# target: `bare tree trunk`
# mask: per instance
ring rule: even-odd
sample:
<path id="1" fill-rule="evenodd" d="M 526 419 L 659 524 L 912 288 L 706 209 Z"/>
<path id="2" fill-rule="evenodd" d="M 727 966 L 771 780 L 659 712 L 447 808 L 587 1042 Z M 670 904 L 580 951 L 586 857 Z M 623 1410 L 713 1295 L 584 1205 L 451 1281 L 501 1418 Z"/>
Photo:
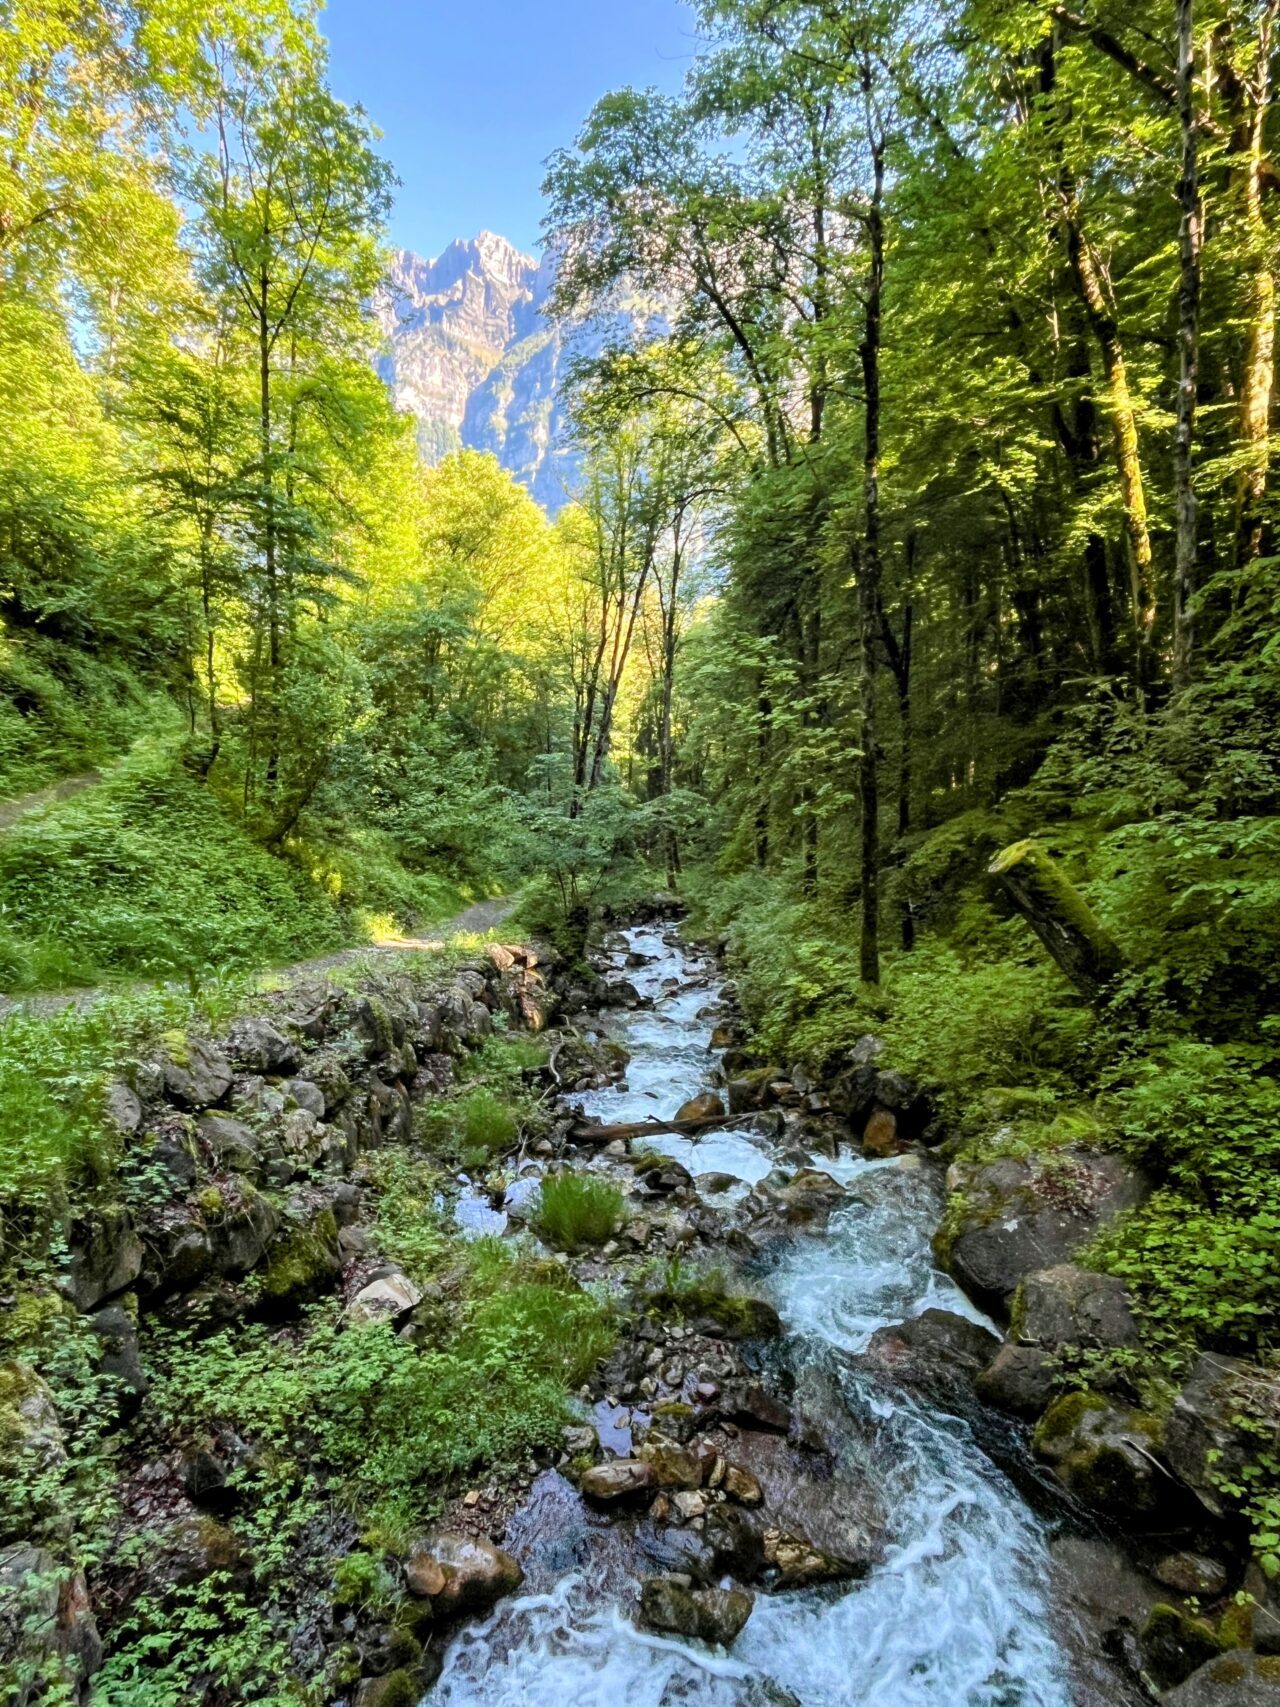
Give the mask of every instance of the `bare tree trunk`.
<path id="1" fill-rule="evenodd" d="M 858 579 L 861 668 L 861 753 L 859 761 L 859 795 L 861 811 L 861 926 L 859 956 L 860 977 L 865 983 L 879 984 L 879 818 L 876 668 L 882 605 L 879 490 L 881 405 L 880 384 L 881 325 L 884 272 L 883 208 L 885 136 L 874 108 L 870 65 L 864 62 L 862 82 L 873 171 L 873 187 L 866 218 L 870 263 L 865 300 L 865 323 L 860 349 L 865 405 L 864 480 L 864 534 Z"/>
<path id="2" fill-rule="evenodd" d="M 1182 144 L 1182 159 L 1178 190 L 1181 213 L 1179 232 L 1179 338 L 1180 372 L 1174 450 L 1176 525 L 1173 680 L 1175 688 L 1186 687 L 1190 677 L 1193 643 L 1191 606 L 1197 581 L 1197 518 L 1192 463 L 1199 351 L 1201 213 L 1198 174 L 1198 143 L 1194 80 L 1193 0 L 1175 0 L 1178 44 L 1178 104 Z"/>
<path id="3" fill-rule="evenodd" d="M 1086 313 L 1099 348 L 1107 389 L 1103 407 L 1111 427 L 1124 514 L 1137 680 L 1143 689 L 1150 683 L 1157 601 L 1136 415 L 1117 323 L 1106 296 L 1097 259 L 1080 226 L 1074 200 L 1068 204 L 1065 221 L 1069 258 Z"/>
<path id="4" fill-rule="evenodd" d="M 1248 318 L 1240 398 L 1239 433 L 1248 458 L 1238 480 L 1236 496 L 1236 560 L 1241 566 L 1255 560 L 1262 552 L 1263 526 L 1262 508 L 1267 486 L 1270 419 L 1275 376 L 1275 335 L 1276 291 L 1272 253 L 1263 208 L 1262 168 L 1266 159 L 1266 126 L 1270 96 L 1270 65 L 1274 27 L 1280 0 L 1268 0 L 1260 19 L 1257 56 L 1247 93 L 1247 117 L 1238 135 L 1238 151 L 1243 157 L 1243 234 L 1248 270 Z"/>

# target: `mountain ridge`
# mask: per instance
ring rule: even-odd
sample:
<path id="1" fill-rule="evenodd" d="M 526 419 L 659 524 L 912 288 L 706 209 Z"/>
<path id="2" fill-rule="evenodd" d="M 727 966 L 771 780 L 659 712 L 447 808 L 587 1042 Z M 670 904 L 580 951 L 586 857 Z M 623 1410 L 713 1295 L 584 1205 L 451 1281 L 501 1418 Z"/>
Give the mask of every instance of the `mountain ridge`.
<path id="1" fill-rule="evenodd" d="M 576 461 L 568 441 L 561 389 L 568 342 L 565 331 L 545 314 L 555 277 L 554 262 L 525 253 L 498 234 L 482 228 L 473 239 L 455 239 L 430 260 L 404 247 L 393 251 L 391 268 L 375 303 L 375 315 L 387 344 L 376 365 L 401 408 L 414 415 L 421 452 L 432 464 L 459 447 L 490 452 L 552 514 L 567 502 L 576 474 Z"/>

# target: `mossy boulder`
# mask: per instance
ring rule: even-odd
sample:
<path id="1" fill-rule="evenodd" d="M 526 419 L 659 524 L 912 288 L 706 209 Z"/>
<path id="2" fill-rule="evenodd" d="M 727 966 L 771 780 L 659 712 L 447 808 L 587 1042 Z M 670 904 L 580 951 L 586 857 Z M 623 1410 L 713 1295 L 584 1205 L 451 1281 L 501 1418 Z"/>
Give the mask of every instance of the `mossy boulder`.
<path id="1" fill-rule="evenodd" d="M 1116 1154 L 1071 1148 L 1042 1159 L 1010 1157 L 956 1169 L 950 1181 L 954 1194 L 934 1249 L 939 1260 L 972 1298 L 999 1315 L 1007 1314 L 1015 1290 L 1029 1275 L 1066 1261 L 1120 1213 L 1141 1203 L 1150 1191 L 1146 1178 Z"/>
<path id="2" fill-rule="evenodd" d="M 1261 1657 L 1245 1651 L 1232 1651 L 1209 1661 L 1161 1699 L 1165 1707 L 1275 1707 L 1280 1698 L 1280 1659 Z"/>
<path id="3" fill-rule="evenodd" d="M 1160 1427 L 1158 1420 L 1143 1412 L 1124 1409 L 1095 1392 L 1082 1391 L 1066 1394 L 1051 1404 L 1035 1430 L 1033 1445 L 1038 1456 L 1050 1463 L 1060 1481 L 1086 1506 L 1128 1526 L 1143 1527 L 1169 1519 L 1172 1478 L 1159 1457 Z"/>
<path id="4" fill-rule="evenodd" d="M 356 1698 L 357 1707 L 417 1707 L 423 1692 L 423 1684 L 407 1669 L 398 1669 L 384 1676 L 365 1679 L 360 1685 Z"/>
<path id="5" fill-rule="evenodd" d="M 1154 1606 L 1141 1637 L 1144 1669 L 1160 1689 L 1169 1688 L 1180 1683 L 1221 1652 L 1223 1644 L 1210 1621 L 1167 1603 Z"/>
<path id="6" fill-rule="evenodd" d="M 692 1588 L 678 1577 L 653 1577 L 642 1583 L 640 1621 L 648 1629 L 727 1647 L 735 1640 L 749 1619 L 754 1605 L 754 1597 L 743 1589 Z"/>
<path id="7" fill-rule="evenodd" d="M 59 1537 L 67 1527 L 61 1496 L 61 1480 L 67 1456 L 65 1439 L 52 1393 L 44 1381 L 27 1364 L 13 1361 L 0 1365 L 0 1486 L 22 1495 L 13 1508 L 23 1526 L 26 1537 Z M 16 1533 L 0 1527 L 0 1542 L 16 1538 Z M 7 1499 L 0 1508 L 0 1514 L 10 1505 Z"/>
<path id="8" fill-rule="evenodd" d="M 325 1209 L 310 1223 L 288 1225 L 269 1250 L 261 1273 L 257 1297 L 260 1313 L 269 1317 L 287 1316 L 328 1291 L 341 1272 L 337 1225 L 332 1210 Z"/>

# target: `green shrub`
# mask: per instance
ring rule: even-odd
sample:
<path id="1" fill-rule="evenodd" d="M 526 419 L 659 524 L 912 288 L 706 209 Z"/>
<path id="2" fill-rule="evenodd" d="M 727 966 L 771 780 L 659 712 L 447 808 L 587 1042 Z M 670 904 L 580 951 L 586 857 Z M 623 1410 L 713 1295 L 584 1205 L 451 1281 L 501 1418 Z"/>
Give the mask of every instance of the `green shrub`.
<path id="1" fill-rule="evenodd" d="M 546 1242 L 563 1251 L 572 1252 L 606 1243 L 618 1230 L 624 1216 L 624 1201 L 621 1192 L 611 1182 L 576 1173 L 562 1173 L 542 1179 L 540 1202 L 534 1219 L 534 1228 Z"/>

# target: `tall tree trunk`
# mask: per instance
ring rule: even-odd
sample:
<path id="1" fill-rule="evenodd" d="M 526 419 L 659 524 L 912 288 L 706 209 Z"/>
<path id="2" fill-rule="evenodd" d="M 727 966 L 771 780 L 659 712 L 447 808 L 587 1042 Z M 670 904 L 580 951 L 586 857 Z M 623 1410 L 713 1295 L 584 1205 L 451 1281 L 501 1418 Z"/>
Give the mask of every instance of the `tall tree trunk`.
<path id="1" fill-rule="evenodd" d="M 260 276 L 257 303 L 259 369 L 259 432 L 262 467 L 263 553 L 267 632 L 267 731 L 268 747 L 265 781 L 267 795 L 273 794 L 278 778 L 279 754 L 278 704 L 281 645 L 272 433 L 271 369 L 272 336 L 269 320 L 269 280 L 264 267 Z"/>
<path id="2" fill-rule="evenodd" d="M 1266 160 L 1266 127 L 1270 98 L 1270 65 L 1274 27 L 1280 0 L 1268 0 L 1260 19 L 1256 61 L 1246 89 L 1244 117 L 1237 129 L 1236 148 L 1242 159 L 1243 238 L 1248 277 L 1247 327 L 1240 397 L 1239 434 L 1247 459 L 1238 479 L 1236 497 L 1236 562 L 1243 566 L 1261 555 L 1263 540 L 1263 504 L 1267 486 L 1270 419 L 1275 377 L 1276 290 L 1270 241 L 1263 209 L 1263 167 Z"/>
<path id="3" fill-rule="evenodd" d="M 1150 684 L 1157 600 L 1136 414 L 1117 322 L 1108 302 L 1096 256 L 1080 224 L 1074 196 L 1065 205 L 1065 227 L 1070 264 L 1101 358 L 1107 388 L 1103 408 L 1110 423 L 1124 515 L 1136 673 L 1139 685 L 1144 689 Z"/>
<path id="4" fill-rule="evenodd" d="M 1181 212 L 1179 231 L 1179 342 L 1180 370 L 1174 453 L 1176 525 L 1173 680 L 1175 688 L 1185 687 L 1190 677 L 1193 643 L 1191 606 L 1197 581 L 1197 520 L 1192 461 L 1198 373 L 1199 339 L 1201 217 L 1198 171 L 1198 143 L 1194 80 L 1193 0 L 1175 0 L 1178 44 L 1178 102 L 1182 147 L 1178 193 Z"/>
<path id="5" fill-rule="evenodd" d="M 883 206 L 885 137 L 873 104 L 871 65 L 863 62 L 862 81 L 874 183 L 865 221 L 870 262 L 865 301 L 865 324 L 860 349 L 865 415 L 864 464 L 864 534 L 858 580 L 861 669 L 861 753 L 859 761 L 859 795 L 861 811 L 861 926 L 859 956 L 860 977 L 865 983 L 879 984 L 879 818 L 876 671 L 882 604 L 879 494 L 881 405 L 880 386 L 881 324 L 884 272 Z"/>

